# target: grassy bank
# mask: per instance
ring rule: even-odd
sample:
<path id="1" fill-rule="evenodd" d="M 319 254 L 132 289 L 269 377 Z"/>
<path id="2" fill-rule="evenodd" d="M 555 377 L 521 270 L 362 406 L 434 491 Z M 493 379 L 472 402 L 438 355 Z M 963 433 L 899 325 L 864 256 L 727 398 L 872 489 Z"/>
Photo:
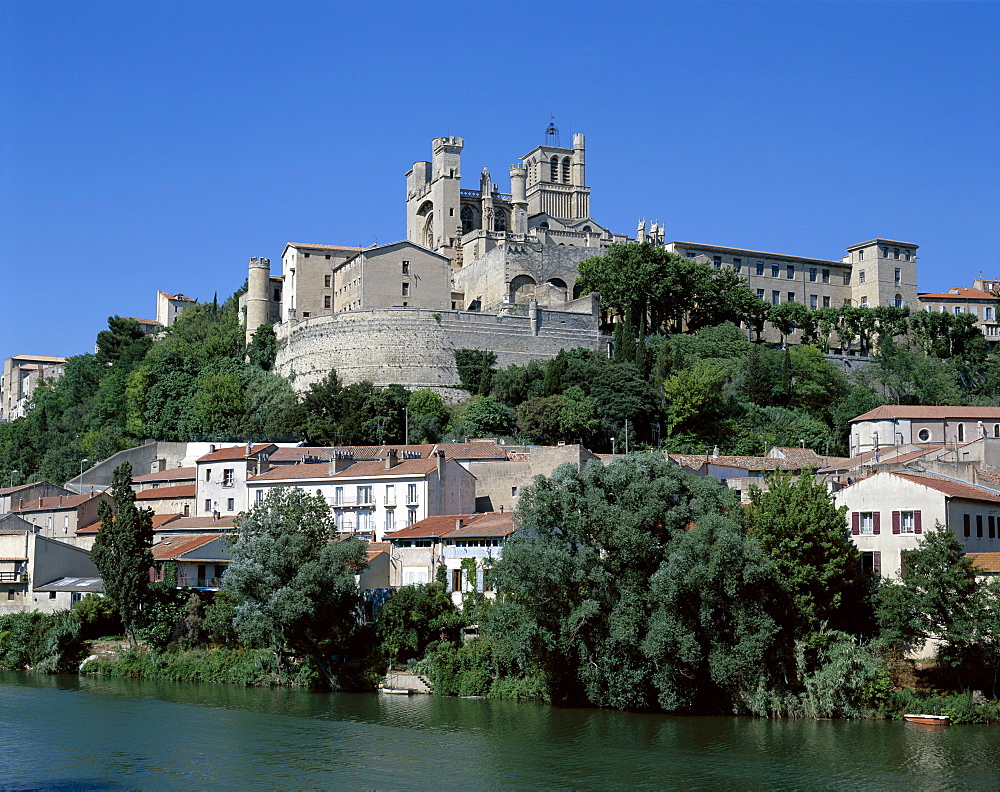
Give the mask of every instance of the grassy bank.
<path id="1" fill-rule="evenodd" d="M 270 651 L 246 649 L 193 649 L 182 651 L 159 651 L 141 649 L 121 651 L 116 657 L 97 659 L 86 664 L 82 673 L 123 678 L 191 682 L 214 682 L 260 687 L 284 685 L 309 687 L 315 683 L 315 673 L 296 662 L 286 662 L 280 675 L 274 654 Z"/>

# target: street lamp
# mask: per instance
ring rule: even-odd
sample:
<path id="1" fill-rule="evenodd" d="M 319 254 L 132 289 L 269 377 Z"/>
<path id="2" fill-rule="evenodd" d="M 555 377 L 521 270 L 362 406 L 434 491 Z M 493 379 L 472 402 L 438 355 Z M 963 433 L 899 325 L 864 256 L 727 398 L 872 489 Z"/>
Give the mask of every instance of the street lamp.
<path id="1" fill-rule="evenodd" d="M 85 458 L 80 461 L 80 469 L 78 485 L 79 490 L 80 494 L 83 494 L 83 484 L 82 480 L 83 466 L 85 463 L 89 462 L 89 459 Z"/>
<path id="2" fill-rule="evenodd" d="M 19 471 L 15 469 L 12 469 L 10 473 L 10 478 L 9 487 L 12 488 L 13 486 L 13 477 L 15 473 L 19 473 Z"/>

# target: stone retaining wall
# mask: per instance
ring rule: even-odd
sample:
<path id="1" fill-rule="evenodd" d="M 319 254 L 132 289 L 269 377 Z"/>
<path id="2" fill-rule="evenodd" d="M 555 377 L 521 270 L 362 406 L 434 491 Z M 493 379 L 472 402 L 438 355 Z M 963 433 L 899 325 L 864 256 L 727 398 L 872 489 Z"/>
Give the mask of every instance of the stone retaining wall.
<path id="1" fill-rule="evenodd" d="M 278 326 L 278 351 L 275 366 L 277 373 L 290 378 L 296 391 L 300 393 L 335 369 L 345 385 L 369 379 L 380 387 L 396 383 L 412 389 L 431 388 L 451 402 L 469 397 L 461 388 L 453 351 L 462 348 L 491 350 L 497 354 L 497 366 L 524 365 L 535 359 L 551 359 L 563 348 L 583 347 L 604 351 L 609 340 L 599 334 L 596 296 L 573 301 L 565 306 L 571 310 L 554 310 L 533 305 L 509 314 L 492 314 L 463 311 L 434 311 L 430 309 L 403 307 L 341 313 Z"/>

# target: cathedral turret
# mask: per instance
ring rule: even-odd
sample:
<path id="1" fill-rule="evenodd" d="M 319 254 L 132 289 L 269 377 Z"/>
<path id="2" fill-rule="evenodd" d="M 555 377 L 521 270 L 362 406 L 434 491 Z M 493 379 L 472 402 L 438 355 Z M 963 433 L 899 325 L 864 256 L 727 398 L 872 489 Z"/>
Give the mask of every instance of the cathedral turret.
<path id="1" fill-rule="evenodd" d="M 583 187 L 586 183 L 585 176 L 585 135 L 582 133 L 573 133 L 573 148 L 572 175 L 573 173 L 572 184 Z"/>
<path id="2" fill-rule="evenodd" d="M 511 189 L 512 221 L 511 231 L 515 234 L 523 235 L 527 233 L 527 206 L 526 191 L 527 169 L 522 165 L 512 165 L 510 169 Z"/>
<path id="3" fill-rule="evenodd" d="M 270 312 L 269 285 L 270 279 L 270 259 L 260 257 L 254 257 L 249 259 L 248 270 L 248 289 L 246 297 L 246 339 L 248 344 L 256 328 L 269 322 Z"/>

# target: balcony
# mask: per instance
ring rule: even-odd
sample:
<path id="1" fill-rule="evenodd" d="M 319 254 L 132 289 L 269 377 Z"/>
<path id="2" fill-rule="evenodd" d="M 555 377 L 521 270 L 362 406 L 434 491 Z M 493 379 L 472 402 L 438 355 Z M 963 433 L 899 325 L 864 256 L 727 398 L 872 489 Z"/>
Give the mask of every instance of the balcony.
<path id="1" fill-rule="evenodd" d="M 7 583 L 28 582 L 28 576 L 26 573 L 16 572 L 8 572 L 0 572 L 0 582 Z"/>
<path id="2" fill-rule="evenodd" d="M 387 507 L 396 507 L 396 495 L 386 495 L 383 501 L 383 505 Z"/>
<path id="3" fill-rule="evenodd" d="M 370 495 L 366 496 L 358 497 L 343 496 L 339 498 L 332 498 L 329 505 L 333 508 L 357 508 L 374 507 L 377 505 L 375 499 Z"/>
<path id="4" fill-rule="evenodd" d="M 177 588 L 187 588 L 191 587 L 202 588 L 219 588 L 221 585 L 221 578 L 217 577 L 178 576 L 177 583 Z"/>

